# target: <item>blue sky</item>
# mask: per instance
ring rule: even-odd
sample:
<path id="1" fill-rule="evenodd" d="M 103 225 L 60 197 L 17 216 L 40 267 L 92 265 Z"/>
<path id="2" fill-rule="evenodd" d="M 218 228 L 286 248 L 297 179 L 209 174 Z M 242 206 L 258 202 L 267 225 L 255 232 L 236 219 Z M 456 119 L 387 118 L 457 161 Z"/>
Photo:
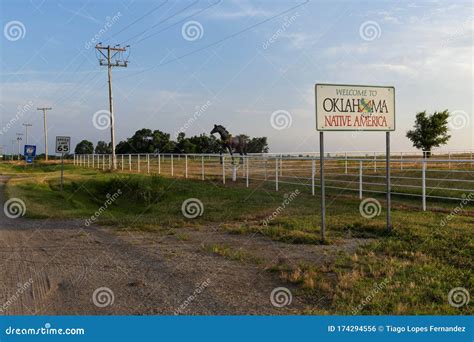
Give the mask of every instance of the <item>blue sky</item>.
<path id="1" fill-rule="evenodd" d="M 404 137 L 418 111 L 451 110 L 457 117 L 451 125 L 453 136 L 446 149 L 474 149 L 473 86 L 473 6 L 471 1 L 311 1 L 306 3 L 291 1 L 141 1 L 137 0 L 107 1 L 25 1 L 1 0 L 0 16 L 2 28 L 0 84 L 1 144 L 10 151 L 16 132 L 24 132 L 23 122 L 31 122 L 29 142 L 34 143 L 43 151 L 43 130 L 42 115 L 35 107 L 52 106 L 53 110 L 48 112 L 49 146 L 52 151 L 55 135 L 71 135 L 74 145 L 81 139 L 110 141 L 109 131 L 96 128 L 93 121 L 94 113 L 108 109 L 107 70 L 99 65 L 94 47 L 96 41 L 106 44 L 131 44 L 128 68 L 113 68 L 113 79 L 117 142 L 143 127 L 162 130 L 174 134 L 184 127 L 187 135 L 209 133 L 215 123 L 224 124 L 233 134 L 244 133 L 253 136 L 268 136 L 272 152 L 316 151 L 318 146 L 314 109 L 314 83 L 331 83 L 387 85 L 396 87 L 397 131 L 392 134 L 393 150 L 412 150 L 411 143 Z M 326 133 L 326 150 L 331 151 L 383 151 L 384 133 L 345 133 Z M 272 126 L 271 118 L 274 111 L 282 111 L 291 118 L 291 126 L 278 130 Z M 207 103 L 206 109 L 195 114 Z"/>

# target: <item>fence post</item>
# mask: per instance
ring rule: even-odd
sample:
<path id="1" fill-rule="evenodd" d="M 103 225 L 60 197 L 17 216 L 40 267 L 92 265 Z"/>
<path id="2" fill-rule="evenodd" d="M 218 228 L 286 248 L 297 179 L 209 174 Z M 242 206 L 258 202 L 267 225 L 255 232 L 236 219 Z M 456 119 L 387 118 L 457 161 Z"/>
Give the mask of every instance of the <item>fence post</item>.
<path id="1" fill-rule="evenodd" d="M 451 152 L 448 152 L 448 158 L 449 160 L 448 164 L 448 168 L 451 169 Z"/>
<path id="2" fill-rule="evenodd" d="M 345 152 L 345 174 L 349 173 L 348 172 L 348 163 L 347 156 L 347 152 Z"/>
<path id="3" fill-rule="evenodd" d="M 133 170 L 132 169 L 131 156 L 131 154 L 129 154 L 129 159 L 128 157 L 129 161 L 129 171 Z"/>
<path id="4" fill-rule="evenodd" d="M 283 157 L 281 154 L 280 159 L 280 177 L 284 176 L 283 175 Z"/>
<path id="5" fill-rule="evenodd" d="M 188 157 L 189 156 L 185 155 L 185 178 L 188 178 Z"/>
<path id="6" fill-rule="evenodd" d="M 249 185 L 249 159 L 247 156 L 245 159 L 246 166 L 245 164 L 246 170 L 246 186 L 248 189 Z"/>
<path id="7" fill-rule="evenodd" d="M 102 165 L 103 165 L 102 169 L 105 170 L 105 155 L 102 155 Z"/>
<path id="8" fill-rule="evenodd" d="M 223 184 L 225 184 L 225 156 L 222 156 L 222 172 Z"/>
<path id="9" fill-rule="evenodd" d="M 363 197 L 363 162 L 361 159 L 359 162 L 359 199 L 362 199 Z"/>
<path id="10" fill-rule="evenodd" d="M 315 182 L 316 164 L 314 157 L 312 160 L 311 183 L 312 193 L 313 197 L 315 194 Z"/>
<path id="11" fill-rule="evenodd" d="M 427 159 L 423 158 L 422 163 L 422 203 L 423 211 L 426 211 L 426 160 Z"/>
<path id="12" fill-rule="evenodd" d="M 90 156 L 88 153 L 87 158 L 87 168 L 89 168 Z"/>
<path id="13" fill-rule="evenodd" d="M 205 178 L 204 160 L 204 156 L 202 156 L 201 161 L 201 177 L 203 181 Z"/>
<path id="14" fill-rule="evenodd" d="M 158 174 L 161 174 L 161 157 L 159 153 L 158 156 Z"/>
<path id="15" fill-rule="evenodd" d="M 174 163 L 173 154 L 171 154 L 171 176 L 174 176 Z"/>
<path id="16" fill-rule="evenodd" d="M 139 174 L 140 172 L 140 154 L 137 154 L 137 170 Z"/>
<path id="17" fill-rule="evenodd" d="M 108 165 L 110 171 L 112 168 L 112 157 L 110 154 L 108 157 L 108 162 L 109 160 Z"/>
<path id="18" fill-rule="evenodd" d="M 279 170 L 279 162 L 278 157 L 276 157 L 275 162 L 275 188 L 277 192 L 279 189 L 279 181 L 278 176 L 279 172 L 278 168 Z"/>
<path id="19" fill-rule="evenodd" d="M 121 158 L 121 169 L 123 172 L 124 168 L 124 156 L 122 153 Z"/>

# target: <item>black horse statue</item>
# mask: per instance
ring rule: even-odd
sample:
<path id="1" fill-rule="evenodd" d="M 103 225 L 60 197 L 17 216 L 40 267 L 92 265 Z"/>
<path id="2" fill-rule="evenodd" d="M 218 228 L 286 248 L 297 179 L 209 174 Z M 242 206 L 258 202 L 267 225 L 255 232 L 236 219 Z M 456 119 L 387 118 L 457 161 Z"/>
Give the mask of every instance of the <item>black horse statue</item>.
<path id="1" fill-rule="evenodd" d="M 226 129 L 226 128 L 221 125 L 214 125 L 214 127 L 210 134 L 218 133 L 220 136 L 224 150 L 227 149 L 231 155 L 232 159 L 232 165 L 234 163 L 233 151 L 238 152 L 242 156 L 247 154 L 247 143 L 246 139 L 242 136 L 237 136 L 233 137 Z M 243 159 L 241 156 L 240 160 L 240 164 L 243 164 Z M 221 153 L 221 164 L 222 162 L 222 151 Z"/>

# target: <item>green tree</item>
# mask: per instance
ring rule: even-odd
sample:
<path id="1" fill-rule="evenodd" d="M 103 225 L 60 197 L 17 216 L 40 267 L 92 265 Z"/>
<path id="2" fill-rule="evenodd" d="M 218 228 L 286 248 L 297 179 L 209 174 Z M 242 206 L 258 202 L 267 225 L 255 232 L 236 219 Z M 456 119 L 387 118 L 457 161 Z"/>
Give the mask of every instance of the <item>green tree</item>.
<path id="1" fill-rule="evenodd" d="M 107 143 L 103 141 L 98 141 L 98 142 L 95 148 L 95 153 L 98 154 L 111 154 L 112 152 L 111 143 Z"/>
<path id="2" fill-rule="evenodd" d="M 413 146 L 426 152 L 426 157 L 430 158 L 432 148 L 441 146 L 447 143 L 451 136 L 448 133 L 448 123 L 449 113 L 447 109 L 441 112 L 435 112 L 431 115 L 427 115 L 426 111 L 420 112 L 416 114 L 414 129 L 407 132 L 406 135 L 412 142 Z"/>
<path id="3" fill-rule="evenodd" d="M 91 154 L 94 152 L 94 148 L 93 143 L 87 140 L 83 140 L 77 144 L 75 148 L 75 154 Z"/>
<path id="4" fill-rule="evenodd" d="M 255 137 L 250 139 L 249 138 L 247 145 L 247 152 L 250 153 L 267 153 L 269 149 L 267 141 L 267 137 Z"/>

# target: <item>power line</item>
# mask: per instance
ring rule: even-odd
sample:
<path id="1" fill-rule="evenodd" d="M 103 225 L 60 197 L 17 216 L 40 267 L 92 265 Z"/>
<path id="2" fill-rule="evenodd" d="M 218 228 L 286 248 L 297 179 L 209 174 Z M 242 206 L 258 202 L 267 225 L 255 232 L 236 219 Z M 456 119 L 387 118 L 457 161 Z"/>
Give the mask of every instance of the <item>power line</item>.
<path id="1" fill-rule="evenodd" d="M 155 27 L 156 27 L 178 15 L 182 13 L 193 6 L 198 3 L 198 0 L 194 1 L 194 2 L 180 10 L 172 15 L 171 15 L 155 24 L 140 33 L 137 34 L 123 42 L 121 45 L 125 44 L 138 37 L 142 35 Z"/>
<path id="2" fill-rule="evenodd" d="M 116 33 L 102 41 L 104 42 L 109 40 L 115 37 L 119 34 L 123 32 L 130 27 L 135 24 L 139 21 L 143 19 L 165 5 L 168 1 L 169 0 L 165 0 L 165 1 L 151 10 L 135 20 Z"/>
<path id="3" fill-rule="evenodd" d="M 306 0 L 305 2 L 294 6 L 273 16 L 232 34 L 218 40 L 203 47 L 194 50 L 190 52 L 165 62 L 161 63 L 157 65 L 143 70 L 136 73 L 124 76 L 118 79 L 123 79 L 138 75 L 163 66 L 174 62 L 190 56 L 194 54 L 205 50 L 237 36 L 241 34 L 251 30 L 270 21 L 287 13 L 308 3 L 310 0 Z"/>
<path id="4" fill-rule="evenodd" d="M 139 40 L 133 43 L 135 45 L 149 38 L 169 29 L 170 28 L 175 26 L 209 9 L 210 8 L 215 6 L 222 2 L 222 0 L 218 0 L 217 2 L 213 3 L 206 7 L 182 19 L 166 27 Z"/>

